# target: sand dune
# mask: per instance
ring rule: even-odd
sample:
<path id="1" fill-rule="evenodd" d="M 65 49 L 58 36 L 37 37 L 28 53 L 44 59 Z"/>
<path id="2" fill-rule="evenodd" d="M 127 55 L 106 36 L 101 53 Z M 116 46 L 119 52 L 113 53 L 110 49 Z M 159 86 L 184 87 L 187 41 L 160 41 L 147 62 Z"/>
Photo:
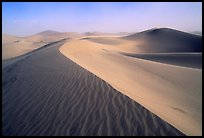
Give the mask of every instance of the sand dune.
<path id="1" fill-rule="evenodd" d="M 5 34 L 3 34 L 2 37 L 2 45 L 9 44 L 10 43 L 17 42 L 22 39 L 22 38 L 11 35 Z"/>
<path id="2" fill-rule="evenodd" d="M 30 36 L 24 37 L 17 37 L 9 35 L 2 35 L 2 40 L 3 38 L 2 45 L 2 58 L 3 60 L 16 57 L 27 53 L 39 48 L 47 44 L 63 39 L 67 38 L 71 38 L 80 37 L 81 35 L 77 33 L 73 32 L 63 33 L 47 30 L 49 31 L 44 31 Z"/>
<path id="3" fill-rule="evenodd" d="M 137 46 L 140 50 L 140 53 L 169 53 L 188 52 L 202 52 L 202 37 L 188 33 L 182 32 L 180 31 L 167 28 L 160 28 L 162 29 L 157 29 L 149 30 L 138 33 L 124 37 L 122 38 L 125 39 L 135 41 L 139 41 L 144 42 Z"/>
<path id="4" fill-rule="evenodd" d="M 107 135 L 202 135 L 202 52 L 202 37 L 170 29 L 164 28 L 162 29 L 154 29 L 123 37 L 120 35 L 113 35 L 94 32 L 95 33 L 80 34 L 72 32 L 68 33 L 62 33 L 48 30 L 28 37 L 18 37 L 6 35 L 2 36 L 2 57 L 3 61 L 2 68 L 2 91 L 2 134 L 7 135 Z M 66 44 L 64 38 L 70 38 Z"/>
<path id="5" fill-rule="evenodd" d="M 116 90 L 104 81 L 81 67 L 62 55 L 58 49 L 65 41 L 61 41 L 48 48 L 44 48 L 2 69 L 2 78 L 2 135 L 40 135 L 52 136 L 55 135 L 86 135 L 90 136 L 95 135 L 160 135 L 183 135 L 183 134 L 170 125 L 129 98 Z"/>
<path id="6" fill-rule="evenodd" d="M 117 40 L 118 39 L 120 43 L 111 45 L 108 41 L 104 43 L 105 39 L 94 39 L 91 38 L 87 39 L 76 39 L 71 41 L 60 48 L 60 52 L 73 61 L 104 80 L 109 83 L 112 87 L 130 97 L 163 119 L 168 122 L 187 135 L 202 135 L 202 71 L 203 70 L 179 66 L 185 59 L 179 59 L 182 61 L 175 62 L 165 60 L 166 64 L 163 64 L 164 60 L 160 56 L 159 62 L 152 62 L 157 58 L 153 57 L 152 61 L 139 58 L 134 58 L 121 54 L 121 52 L 134 54 L 146 52 L 165 52 L 169 53 L 173 52 L 194 52 L 198 50 L 193 49 L 192 45 L 183 45 L 177 48 L 173 46 L 173 49 L 168 49 L 170 45 L 163 45 L 163 49 L 159 50 L 157 49 L 162 47 L 161 45 L 154 47 L 154 51 L 149 51 L 149 49 L 143 48 L 138 48 L 142 41 L 129 40 L 122 38 L 111 38 Z M 179 35 L 187 35 L 179 32 Z M 189 66 L 186 61 L 185 66 Z M 169 61 L 172 65 L 168 65 Z M 157 40 L 160 37 L 156 36 Z M 170 30 L 163 30 L 166 32 Z"/>
<path id="7" fill-rule="evenodd" d="M 2 35 L 3 42 L 2 45 L 2 60 L 3 60 L 16 57 L 22 55 L 31 51 L 35 49 L 39 48 L 44 45 L 48 43 L 46 43 L 40 40 L 36 39 L 31 39 L 33 40 L 28 39 L 25 37 L 18 37 L 7 35 Z"/>
<path id="8" fill-rule="evenodd" d="M 110 45 L 118 45 L 122 48 L 122 52 L 150 53 L 173 52 L 201 52 L 202 46 L 201 36 L 186 33 L 175 30 L 164 28 L 160 29 L 154 29 L 130 35 L 121 38 L 115 39 L 130 33 L 120 33 L 116 34 L 97 32 L 88 32 L 81 34 L 74 32 L 58 32 L 49 30 L 38 33 L 30 36 L 24 37 L 19 37 L 8 35 L 2 35 L 2 58 L 3 60 L 19 56 L 41 47 L 46 44 L 66 38 L 80 38 L 80 37 L 84 38 L 89 39 L 94 42 L 99 43 Z M 129 48 L 129 51 L 124 50 Z M 101 37 L 100 39 L 97 37 Z"/>
<path id="9" fill-rule="evenodd" d="M 19 39 L 17 36 L 14 40 L 16 41 L 12 41 L 8 42 L 8 41 L 3 44 L 2 45 L 2 60 L 3 60 L 19 56 L 31 51 L 40 47 L 46 44 L 46 43 L 41 42 L 27 41 L 26 39 L 22 38 Z"/>

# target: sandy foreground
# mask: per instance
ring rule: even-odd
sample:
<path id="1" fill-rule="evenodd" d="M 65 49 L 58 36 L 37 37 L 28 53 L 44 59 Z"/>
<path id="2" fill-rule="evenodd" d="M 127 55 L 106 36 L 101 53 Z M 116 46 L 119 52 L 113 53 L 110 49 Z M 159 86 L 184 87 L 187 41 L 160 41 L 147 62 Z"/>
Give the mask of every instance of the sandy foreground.
<path id="1" fill-rule="evenodd" d="M 183 60 L 177 62 L 164 59 L 165 56 L 158 55 L 153 57 L 154 60 L 148 60 L 152 55 L 136 57 L 129 55 L 124 55 L 124 53 L 133 54 L 141 50 L 134 45 L 139 45 L 143 42 L 138 41 L 138 42 L 129 41 L 116 38 L 106 38 L 85 37 L 80 39 L 73 39 L 63 45 L 59 50 L 65 56 L 102 79 L 112 86 L 112 87 L 126 95 L 166 121 L 187 135 L 202 135 L 202 63 L 196 62 L 196 66 L 192 59 L 190 63 L 182 64 Z M 202 54 L 195 56 L 192 52 L 189 56 L 185 54 L 182 58 L 194 58 L 200 60 Z M 182 56 L 173 54 L 175 60 L 177 56 Z M 156 62 L 154 62 L 156 58 Z"/>
<path id="2" fill-rule="evenodd" d="M 48 47 L 38 50 L 9 65 L 3 67 L 2 74 L 2 135 L 43 135 L 48 136 L 59 135 L 57 136 L 66 135 L 113 135 L 183 135 L 182 133 L 166 122 L 130 98 L 119 92 L 110 85 L 90 72 L 76 64 L 61 53 L 62 50 L 67 53 L 68 44 L 79 44 L 88 48 L 90 43 L 89 41 L 79 40 L 74 41 L 70 40 L 62 47 L 61 47 L 65 42 L 65 40 L 52 44 Z M 89 59 L 89 64 L 84 61 L 84 65 L 91 65 L 90 63 L 94 63 L 94 67 L 100 66 L 102 70 L 106 71 L 104 65 L 106 64 L 97 64 L 104 61 L 99 62 L 97 55 L 95 60 L 89 56 L 89 54 L 98 51 L 101 56 L 106 55 L 106 53 L 101 52 L 94 48 L 95 51 L 88 49 L 79 53 L 74 51 L 74 47 L 84 50 L 76 45 L 72 45 L 73 47 L 70 47 L 70 51 L 76 54 L 80 59 L 78 63 L 82 60 L 83 54 L 87 56 L 86 59 Z M 155 101 L 162 102 L 161 97 L 152 94 L 149 98 L 150 102 L 157 106 Z M 119 76 L 114 80 L 119 84 L 121 80 L 118 77 L 122 75 L 121 73 L 116 75 L 113 71 L 111 74 L 112 77 Z M 141 97 L 143 97 L 140 101 L 148 100 L 144 93 Z M 111 64 L 107 66 L 107 69 L 113 68 L 116 64 Z M 138 92 L 141 92 L 142 87 L 138 85 L 133 88 L 138 88 Z M 128 77 L 126 77 L 124 83 L 130 85 L 128 81 Z M 134 64 L 135 60 L 134 58 L 129 58 L 134 61 L 126 64 Z M 138 60 L 138 62 L 144 63 L 144 60 Z M 117 62 L 118 58 L 116 55 L 115 59 Z M 187 70 L 188 74 L 192 70 Z M 111 53 L 109 56 L 114 58 Z M 149 65 L 146 62 L 144 66 Z M 135 69 L 139 70 L 141 66 Z M 198 74 L 195 71 L 193 75 Z M 69 55 L 71 58 L 73 61 L 73 57 Z M 90 62 L 96 60 L 98 62 Z M 158 79 L 156 75 L 154 79 Z M 109 72 L 108 71 L 103 73 L 105 74 Z M 147 90 L 142 92 L 148 92 Z M 165 109 L 163 106 L 161 109 Z M 83 52 L 88 52 L 87 54 Z"/>

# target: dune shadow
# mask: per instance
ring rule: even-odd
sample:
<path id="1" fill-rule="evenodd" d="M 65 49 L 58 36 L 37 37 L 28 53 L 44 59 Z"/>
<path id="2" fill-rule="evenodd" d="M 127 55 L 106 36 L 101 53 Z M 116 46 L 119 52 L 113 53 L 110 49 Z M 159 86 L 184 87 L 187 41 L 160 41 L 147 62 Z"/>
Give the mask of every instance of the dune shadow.
<path id="1" fill-rule="evenodd" d="M 165 53 L 147 54 L 138 54 L 124 53 L 120 53 L 123 55 L 131 57 L 138 58 L 146 60 L 168 64 L 179 66 L 188 67 L 193 68 L 202 69 L 202 53 Z"/>

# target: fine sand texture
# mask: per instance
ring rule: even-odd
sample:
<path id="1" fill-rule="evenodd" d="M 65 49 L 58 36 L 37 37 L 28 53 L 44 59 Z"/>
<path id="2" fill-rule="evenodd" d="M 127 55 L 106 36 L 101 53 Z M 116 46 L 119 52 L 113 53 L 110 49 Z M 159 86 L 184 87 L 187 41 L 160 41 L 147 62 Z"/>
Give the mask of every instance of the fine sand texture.
<path id="1" fill-rule="evenodd" d="M 142 105 L 146 108 L 160 117 L 187 135 L 202 135 L 202 68 L 201 70 L 202 63 L 198 63 L 201 61 L 202 54 L 197 57 L 193 56 L 197 54 L 190 54 L 186 53 L 182 55 L 178 52 L 195 52 L 192 45 L 183 45 L 177 49 L 175 45 L 174 47 L 168 51 L 170 45 L 164 45 L 164 43 L 153 48 L 144 48 L 140 47 L 141 40 L 127 40 L 123 38 L 103 38 L 99 40 L 101 38 L 91 38 L 87 37 L 86 39 L 71 40 L 70 42 L 65 44 L 60 48 L 60 52 L 73 61 L 104 80 L 117 90 L 121 92 Z M 148 56 L 143 55 L 138 58 L 130 56 L 124 55 L 124 53 L 133 54 L 142 54 L 142 52 L 147 53 L 157 53 L 157 56 L 154 55 Z M 173 33 L 180 34 L 176 37 L 186 38 L 186 34 L 183 36 L 183 33 L 173 31 Z M 190 58 L 195 58 L 197 64 L 193 63 L 192 59 L 189 63 L 187 63 Z M 158 52 L 167 52 L 166 56 L 161 54 L 159 56 Z M 165 30 L 162 29 L 162 35 L 163 31 L 168 34 L 169 29 Z M 155 38 L 159 39 L 158 35 L 160 36 L 156 31 L 157 37 Z M 171 52 L 176 52 L 177 54 L 171 54 Z M 171 43 L 178 44 L 177 41 Z M 116 43 L 117 39 L 119 43 Z M 176 62 L 175 59 L 179 59 Z M 159 50 L 158 48 L 163 48 Z M 199 47 L 200 42 L 198 44 Z"/>
<path id="2" fill-rule="evenodd" d="M 119 136 L 127 135 L 131 136 L 136 135 L 185 135 L 155 115 L 133 100 L 116 90 L 110 85 L 101 79 L 81 67 L 60 53 L 59 48 L 65 41 L 61 41 L 47 48 L 41 49 L 34 53 L 3 68 L 2 73 L 2 135 L 5 136 L 9 135 L 16 136 L 21 136 L 25 135 L 30 136 L 35 135 L 50 136 L 59 135 L 57 136 L 82 135 L 91 136 L 98 135 Z M 151 97 L 152 100 L 160 100 L 155 97 Z"/>

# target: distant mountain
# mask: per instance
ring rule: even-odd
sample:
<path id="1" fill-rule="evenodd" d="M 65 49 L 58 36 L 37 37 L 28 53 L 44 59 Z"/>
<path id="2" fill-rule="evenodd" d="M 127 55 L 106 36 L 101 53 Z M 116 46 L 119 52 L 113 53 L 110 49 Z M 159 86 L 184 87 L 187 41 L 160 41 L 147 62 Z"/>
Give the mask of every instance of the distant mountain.
<path id="1" fill-rule="evenodd" d="M 109 35 L 117 35 L 113 33 L 97 32 L 86 32 L 81 35 L 86 36 L 96 36 Z"/>
<path id="2" fill-rule="evenodd" d="M 60 32 L 49 30 L 47 30 L 42 32 L 26 37 L 26 40 L 30 41 L 34 41 L 48 43 L 60 40 L 60 39 L 71 38 L 82 36 L 78 33 L 74 32 Z"/>
<path id="3" fill-rule="evenodd" d="M 147 53 L 154 53 L 163 52 L 167 53 L 176 52 L 202 52 L 202 36 L 200 36 L 184 32 L 168 28 L 161 28 L 157 29 L 154 29 L 148 30 L 134 34 L 127 36 L 121 38 L 135 41 L 141 41 L 144 43 L 139 47 L 138 47 L 142 52 Z"/>
<path id="4" fill-rule="evenodd" d="M 50 30 L 46 30 L 46 31 L 41 32 L 34 35 L 32 36 L 38 35 L 46 37 L 51 37 L 49 36 L 54 37 L 74 37 L 81 36 L 79 33 L 75 32 L 59 32 Z"/>
<path id="5" fill-rule="evenodd" d="M 136 33 L 126 32 L 120 32 L 116 34 L 119 34 L 117 35 L 126 36 L 131 35 L 137 33 L 135 32 Z"/>
<path id="6" fill-rule="evenodd" d="M 60 32 L 49 30 L 48 30 L 41 32 L 36 34 L 36 35 L 40 35 L 44 36 L 44 35 L 48 36 L 51 35 L 55 35 L 60 34 Z"/>
<path id="7" fill-rule="evenodd" d="M 95 36 L 107 34 L 108 33 L 95 32 L 87 32 L 83 33 L 83 35 L 88 36 Z"/>

